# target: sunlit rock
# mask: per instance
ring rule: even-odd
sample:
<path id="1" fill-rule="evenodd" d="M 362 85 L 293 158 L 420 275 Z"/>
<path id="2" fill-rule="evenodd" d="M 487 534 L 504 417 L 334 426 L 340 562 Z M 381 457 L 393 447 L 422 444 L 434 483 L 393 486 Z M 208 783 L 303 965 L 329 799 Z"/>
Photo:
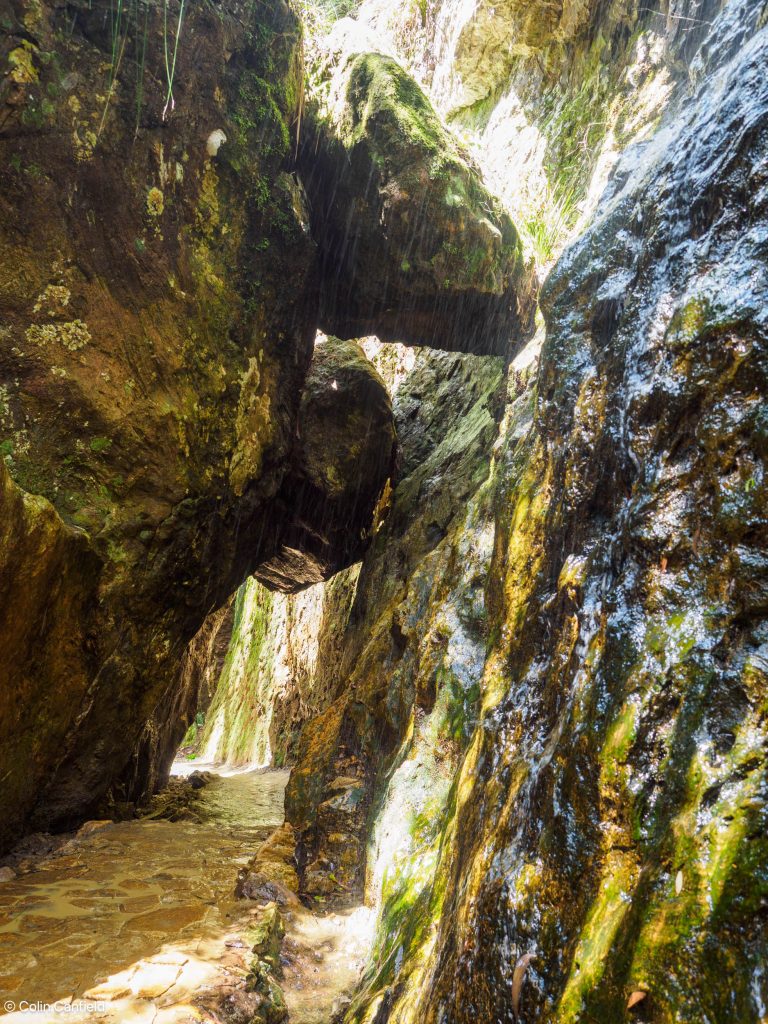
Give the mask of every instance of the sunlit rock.
<path id="1" fill-rule="evenodd" d="M 409 892 L 414 898 L 427 883 L 434 831 L 425 827 L 423 845 L 408 846 L 417 818 L 428 811 L 437 815 L 448 795 L 450 771 L 474 724 L 478 694 L 475 677 L 482 664 L 484 617 L 481 594 L 491 550 L 490 509 L 473 495 L 482 494 L 489 470 L 489 451 L 495 436 L 502 368 L 499 360 L 424 351 L 398 388 L 394 409 L 401 450 L 390 511 L 365 558 L 353 607 L 337 625 L 343 632 L 339 663 L 321 667 L 335 682 L 339 698 L 303 727 L 286 793 L 286 816 L 295 828 L 302 892 L 341 905 L 359 896 L 367 873 L 377 872 L 379 886 L 387 868 L 386 853 L 365 865 L 372 796 L 379 816 L 381 792 L 375 788 L 375 771 L 408 751 L 418 763 L 407 803 L 398 804 L 388 820 L 397 822 L 397 837 L 374 842 L 387 850 L 402 849 L 425 854 L 425 869 Z M 394 873 L 387 894 L 396 905 L 401 899 L 400 876 Z"/>
<path id="2" fill-rule="evenodd" d="M 764 73 L 768 44 L 766 21 L 752 2 L 686 4 L 687 23 L 650 17 L 652 39 L 664 33 L 670 73 L 685 69 L 656 129 L 623 153 L 589 223 L 556 263 L 541 293 L 546 330 L 534 395 L 512 374 L 509 389 L 531 404 L 533 423 L 505 417 L 508 428 L 497 446 L 494 553 L 488 576 L 488 646 L 475 673 L 482 698 L 478 722 L 441 818 L 431 812 L 419 840 L 399 825 L 418 790 L 417 764 L 404 759 L 382 773 L 373 878 L 381 881 L 380 957 L 346 1020 L 370 1020 L 382 1007 L 397 1024 L 520 1020 L 561 1024 L 629 1019 L 628 1013 L 664 1024 L 760 1020 L 768 1003 L 764 914 L 768 898 L 766 770 L 767 614 L 766 425 L 768 288 L 766 284 L 768 83 Z M 649 40 L 633 38 L 622 56 L 610 10 L 596 5 L 593 39 L 614 38 L 618 65 Z M 586 50 L 570 66 L 577 82 Z M 604 62 L 599 77 L 610 83 L 611 65 Z"/>

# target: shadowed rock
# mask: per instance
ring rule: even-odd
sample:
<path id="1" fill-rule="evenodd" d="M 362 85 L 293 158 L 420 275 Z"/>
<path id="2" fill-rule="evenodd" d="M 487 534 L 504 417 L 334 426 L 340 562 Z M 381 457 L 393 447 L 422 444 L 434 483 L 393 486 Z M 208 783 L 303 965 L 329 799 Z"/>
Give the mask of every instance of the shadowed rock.
<path id="1" fill-rule="evenodd" d="M 285 171 L 301 75 L 298 22 L 282 2 L 192 6 L 183 21 L 171 105 L 166 98 L 163 10 L 149 4 L 145 29 L 125 17 L 115 44 L 101 9 L 12 0 L 0 44 L 0 432 L 0 451 L 15 483 L 0 488 L 0 517 L 10 535 L 0 547 L 0 572 L 11 625 L 0 632 L 0 774 L 5 795 L 0 847 L 31 822 L 46 828 L 84 815 L 125 766 L 140 732 L 178 677 L 182 654 L 210 611 L 222 604 L 262 556 L 272 502 L 291 453 L 300 398 L 316 327 L 315 255 L 299 186 Z M 114 44 L 123 57 L 110 87 L 106 72 Z M 213 156 L 206 140 L 217 129 L 227 137 Z M 137 65 L 147 70 L 137 90 Z"/>
<path id="2" fill-rule="evenodd" d="M 285 475 L 273 518 L 284 526 L 277 552 L 253 572 L 269 588 L 291 593 L 318 582 L 359 560 L 368 544 L 375 508 L 392 468 L 395 434 L 391 403 L 385 385 L 357 342 L 331 338 L 317 346 L 300 405 L 297 441 L 291 470 Z"/>

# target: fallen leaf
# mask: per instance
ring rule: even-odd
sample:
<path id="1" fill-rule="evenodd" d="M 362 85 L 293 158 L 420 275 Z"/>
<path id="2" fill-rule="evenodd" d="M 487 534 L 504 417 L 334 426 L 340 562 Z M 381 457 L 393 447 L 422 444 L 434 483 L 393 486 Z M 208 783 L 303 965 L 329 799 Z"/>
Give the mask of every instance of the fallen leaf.
<path id="1" fill-rule="evenodd" d="M 682 870 L 679 870 L 676 875 L 675 882 L 675 891 L 678 896 L 683 889 L 684 879 Z"/>
<path id="2" fill-rule="evenodd" d="M 661 560 L 660 567 L 662 572 L 665 572 L 667 568 L 668 560 L 666 556 L 665 556 L 661 558 Z"/>
<path id="3" fill-rule="evenodd" d="M 521 955 L 517 961 L 514 970 L 512 984 L 511 1000 L 513 1013 L 516 1019 L 518 1018 L 521 992 L 526 973 L 531 960 L 535 958 L 535 954 L 529 953 Z"/>
<path id="4" fill-rule="evenodd" d="M 646 998 L 647 994 L 645 991 L 639 990 L 635 990 L 630 996 L 627 1003 L 627 1009 L 631 1009 L 637 1005 Z"/>

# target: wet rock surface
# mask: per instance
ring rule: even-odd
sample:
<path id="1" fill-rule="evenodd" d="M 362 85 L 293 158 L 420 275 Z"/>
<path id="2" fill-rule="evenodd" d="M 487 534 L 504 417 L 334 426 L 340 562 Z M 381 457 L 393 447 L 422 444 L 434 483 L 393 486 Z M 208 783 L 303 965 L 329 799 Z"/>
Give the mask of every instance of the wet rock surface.
<path id="1" fill-rule="evenodd" d="M 165 694 L 158 703 L 151 718 L 145 725 L 135 746 L 126 771 L 111 785 L 104 807 L 119 812 L 121 805 L 147 801 L 147 797 L 168 788 L 170 767 L 191 727 L 199 716 L 205 714 L 215 693 L 231 638 L 234 610 L 234 601 L 227 601 L 224 606 L 209 615 L 193 638 L 182 658 L 179 674 L 172 678 Z"/>
<path id="2" fill-rule="evenodd" d="M 301 724 L 323 709 L 335 698 L 334 666 L 339 656 L 343 630 L 353 596 L 359 567 L 354 566 L 323 585 L 313 586 L 298 594 L 289 596 L 270 591 L 252 577 L 241 587 L 235 599 L 232 640 L 215 695 L 199 737 L 198 750 L 206 759 L 234 764 L 284 764 L 293 760 Z"/>
<path id="3" fill-rule="evenodd" d="M 485 147 L 499 125 L 531 155 L 551 195 L 525 226 L 550 274 L 542 292 L 542 330 L 505 370 L 500 361 L 436 352 L 415 357 L 393 401 L 400 456 L 362 565 L 305 606 L 249 582 L 236 601 L 234 637 L 204 738 L 232 760 L 296 756 L 282 814 L 257 834 L 223 788 L 189 782 L 155 802 L 160 821 L 88 822 L 74 836 L 30 838 L 0 874 L 2 976 L 14 997 L 28 984 L 107 999 L 111 1016 L 205 1011 L 221 1019 L 360 1024 L 646 1021 L 650 1024 L 739 1024 L 765 1018 L 767 937 L 766 625 L 765 402 L 768 380 L 766 11 L 746 0 L 689 0 L 655 10 L 630 1 L 490 6 L 444 2 L 397 13 L 454 62 L 427 75 L 461 125 L 481 124 Z M 211 653 L 199 625 L 240 574 L 278 557 L 270 584 L 289 590 L 334 569 L 332 515 L 357 528 L 356 462 L 383 462 L 392 426 L 384 395 L 354 344 L 331 342 L 301 405 L 310 350 L 282 264 L 253 242 L 256 223 L 271 246 L 282 234 L 299 295 L 339 334 L 371 329 L 445 347 L 509 353 L 526 335 L 517 238 L 413 82 L 387 55 L 332 47 L 296 147 L 312 209 L 286 168 L 292 141 L 280 130 L 282 159 L 256 170 L 241 159 L 253 109 L 290 127 L 294 96 L 254 105 L 266 83 L 295 83 L 296 26 L 282 8 L 256 48 L 270 81 L 256 74 L 228 7 L 200 53 L 200 74 L 233 61 L 244 96 L 223 70 L 227 133 L 189 118 L 138 124 L 133 149 L 124 89 L 92 104 L 98 55 L 110 51 L 104 22 L 77 6 L 65 56 L 81 60 L 83 78 L 58 75 L 57 30 L 43 7 L 15 3 L 2 96 L 4 140 L 22 138 L 22 158 L 3 166 L 1 266 L 14 270 L 3 302 L 3 454 L 2 641 L 15 657 L 4 720 L 13 837 L 43 778 L 48 783 L 34 821 L 63 820 L 117 773 L 147 721 L 128 779 L 149 778 L 171 742 L 167 716 L 188 715 L 173 674 L 192 635 Z M 117 194 L 91 160 L 99 146 L 119 164 L 127 200 L 111 236 L 136 256 L 123 280 L 98 225 Z M 344 420 L 346 410 L 322 402 L 349 367 L 379 419 L 378 432 Z M 74 146 L 78 185 L 62 206 L 49 161 Z M 357 917 L 362 896 L 379 908 L 375 943 L 353 992 L 365 922 Z M 24 224 L 26 186 L 41 174 L 52 213 Z M 300 658 L 274 650 L 320 610 Z M 44 270 L 22 245 L 29 229 L 38 248 L 52 240 Z M 581 217 L 577 238 L 555 263 L 555 242 Z M 76 121 L 46 152 L 65 107 Z M 321 283 L 315 282 L 310 225 L 321 250 Z M 191 124 L 204 148 L 183 161 Z M 384 476 L 365 498 L 369 521 Z M 341 562 L 364 552 L 351 536 Z M 37 641 L 43 623 L 59 646 Z"/>
<path id="4" fill-rule="evenodd" d="M 78 998 L 103 1003 L 106 1019 L 123 1020 L 142 1006 L 142 1001 L 155 1000 L 153 1011 L 174 1003 L 188 1004 L 201 985 L 219 983 L 228 953 L 235 903 L 232 891 L 233 868 L 249 848 L 282 821 L 282 800 L 286 772 L 211 779 L 196 802 L 196 819 L 156 820 L 148 818 L 124 822 L 90 822 L 45 858 L 38 843 L 38 860 L 0 889 L 0 989 L 7 998 L 48 1003 Z M 155 813 L 164 817 L 185 784 L 181 779 Z M 71 1010 L 66 1019 L 91 1019 L 86 1009 L 80 1015 Z"/>
<path id="5" fill-rule="evenodd" d="M 0 452 L 11 477 L 1 492 L 8 537 L 0 558 L 12 627 L 2 633 L 9 680 L 1 725 L 9 812 L 0 826 L 0 846 L 16 841 L 20 829 L 68 827 L 98 807 L 112 785 L 115 799 L 139 799 L 163 782 L 173 745 L 193 699 L 194 663 L 211 638 L 211 617 L 259 565 L 271 585 L 290 592 L 327 577 L 362 555 L 390 453 L 391 418 L 363 358 L 348 347 L 332 372 L 345 401 L 333 408 L 310 383 L 299 419 L 318 318 L 317 251 L 304 190 L 292 172 L 303 91 L 299 23 L 282 1 L 167 11 L 149 8 L 146 19 L 108 19 L 78 4 L 67 19 L 58 6 L 13 0 L 0 50 L 4 65 L 0 143 L 3 148 L 1 229 Z M 488 197 L 493 268 L 474 269 L 461 294 L 482 291 L 507 304 L 520 268 L 513 228 Z M 448 161 L 465 189 L 485 203 L 480 179 L 453 152 Z M 431 308 L 440 306 L 446 283 L 435 275 L 416 289 Z M 451 222 L 430 226 L 432 244 L 450 251 Z M 400 220 L 418 215 L 414 191 L 397 201 Z M 417 115 L 449 145 L 421 96 Z M 386 320 L 384 308 L 360 292 L 370 320 Z M 169 30 L 180 36 L 173 71 L 167 63 Z M 311 432 L 333 433 L 333 451 L 324 451 Z M 463 302 L 449 304 L 446 329 Z M 14 590 L 28 577 L 22 603 Z"/>
<path id="6" fill-rule="evenodd" d="M 324 86 L 316 109 L 308 108 L 308 121 L 299 156 L 299 169 L 310 200 L 313 236 L 318 240 L 321 267 L 320 324 L 327 332 L 352 339 L 374 333 L 381 339 L 453 350 L 500 355 L 513 352 L 531 331 L 534 303 L 532 280 L 524 267 L 518 235 L 506 212 L 484 186 L 477 170 L 446 131 L 419 86 L 393 59 L 376 52 L 361 53 L 342 33 L 328 41 L 327 65 L 319 72 Z"/>
<path id="7" fill-rule="evenodd" d="M 431 867 L 420 876 L 424 853 L 398 861 L 384 840 L 399 830 L 384 808 L 377 821 L 385 863 L 398 879 L 400 917 L 383 914 L 369 985 L 346 1019 L 399 1022 L 452 1020 L 721 1022 L 762 1020 L 768 1000 L 765 978 L 765 615 L 764 413 L 766 388 L 765 163 L 768 102 L 762 71 L 768 38 L 754 6 L 737 2 L 696 8 L 711 19 L 690 35 L 690 75 L 653 136 L 621 156 L 592 224 L 555 265 L 541 295 L 547 329 L 535 389 L 510 405 L 504 441 L 497 447 L 494 552 L 488 579 L 488 646 L 476 667 L 480 718 L 453 786 Z M 413 771 L 390 775 L 394 807 L 413 799 Z M 513 415 L 521 401 L 530 416 Z"/>

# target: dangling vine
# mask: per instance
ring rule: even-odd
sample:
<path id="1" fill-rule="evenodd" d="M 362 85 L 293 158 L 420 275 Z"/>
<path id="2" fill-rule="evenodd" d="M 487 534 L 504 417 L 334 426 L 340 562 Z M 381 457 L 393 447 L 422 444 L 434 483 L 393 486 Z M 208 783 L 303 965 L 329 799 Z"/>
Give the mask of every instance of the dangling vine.
<path id="1" fill-rule="evenodd" d="M 185 4 L 185 0 L 180 0 L 180 4 L 172 57 L 169 62 L 168 37 L 168 0 L 163 0 L 164 46 L 165 65 L 166 69 L 167 89 L 166 100 L 161 119 L 165 120 L 169 107 L 172 111 L 175 106 L 173 95 L 173 84 L 180 36 Z"/>

